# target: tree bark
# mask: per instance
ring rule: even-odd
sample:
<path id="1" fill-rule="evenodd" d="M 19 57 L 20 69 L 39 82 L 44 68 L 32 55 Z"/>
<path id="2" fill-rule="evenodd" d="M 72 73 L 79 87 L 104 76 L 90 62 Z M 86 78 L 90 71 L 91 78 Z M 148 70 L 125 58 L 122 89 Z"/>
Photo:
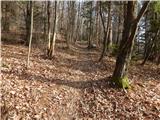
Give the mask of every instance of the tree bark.
<path id="1" fill-rule="evenodd" d="M 56 38 L 57 26 L 58 19 L 57 18 L 57 1 L 55 1 L 55 14 L 54 23 L 53 34 L 52 47 L 52 52 L 51 56 L 52 58 L 55 54 L 55 42 Z"/>
<path id="2" fill-rule="evenodd" d="M 31 16 L 31 12 L 30 5 L 31 7 L 30 3 L 31 4 L 28 0 L 27 2 L 26 11 L 25 21 L 26 29 L 26 40 L 25 45 L 28 46 L 29 45 L 30 35 L 29 37 L 30 33 L 30 31 L 31 27 L 30 29 L 31 25 L 31 18 L 30 20 Z"/>
<path id="3" fill-rule="evenodd" d="M 67 3 L 67 8 L 68 6 L 67 11 L 67 16 L 68 14 L 67 18 L 68 16 L 67 20 L 66 31 L 66 40 L 67 48 L 69 48 L 70 39 L 71 33 L 71 27 L 72 29 L 71 25 L 72 27 L 71 22 L 71 14 L 70 16 L 71 12 L 71 1 L 70 1 L 68 2 Z"/>
<path id="4" fill-rule="evenodd" d="M 141 65 L 144 65 L 150 56 L 153 50 L 153 47 L 155 43 L 156 39 L 159 34 L 160 29 L 157 29 L 157 30 L 154 37 L 151 45 L 147 52 L 146 51 L 145 57 Z"/>
<path id="5" fill-rule="evenodd" d="M 96 5 L 96 35 L 95 33 L 96 37 L 95 38 L 97 47 L 100 48 L 99 41 L 99 20 L 100 22 L 99 17 L 99 2 L 97 0 Z"/>
<path id="6" fill-rule="evenodd" d="M 120 35 L 120 30 L 121 20 L 121 16 L 119 14 L 118 19 L 118 26 L 117 30 L 118 28 L 117 34 L 116 45 L 119 45 L 119 40 L 120 42 L 119 37 L 120 39 L 119 35 L 120 37 L 119 33 Z"/>
<path id="7" fill-rule="evenodd" d="M 131 57 L 131 55 L 134 43 L 135 34 L 137 30 L 138 23 L 143 15 L 147 9 L 149 2 L 150 1 L 145 2 L 139 13 L 137 17 L 136 18 L 134 14 L 135 12 L 135 8 L 136 2 L 134 1 L 128 1 L 127 8 L 127 13 L 125 18 L 124 19 L 124 27 L 122 39 L 119 49 L 119 53 L 117 57 L 115 70 L 114 71 L 112 78 L 114 83 L 120 87 L 125 88 L 129 88 L 129 84 L 127 76 L 129 64 Z"/>
<path id="8" fill-rule="evenodd" d="M 54 19 L 53 30 L 53 34 L 52 39 L 50 43 L 50 47 L 48 55 L 49 58 L 52 58 L 53 57 L 55 53 L 54 48 L 55 50 L 55 45 L 56 35 L 57 21 L 58 23 L 57 16 L 57 1 L 55 1 L 54 15 Z"/>
<path id="9" fill-rule="evenodd" d="M 103 49 L 101 55 L 99 59 L 99 62 L 102 61 L 103 58 L 105 54 L 107 46 L 106 48 L 106 44 L 110 45 L 109 44 L 109 41 L 107 44 L 107 40 L 109 39 L 109 28 L 110 30 L 109 26 L 111 21 L 110 22 L 111 12 L 110 14 L 111 10 L 111 2 L 108 3 L 108 17 L 107 26 L 106 28 L 105 23 L 103 19 L 102 10 L 102 5 L 101 4 L 102 4 L 100 0 L 100 14 L 100 15 L 102 23 L 104 35 L 103 38 Z"/>
<path id="10" fill-rule="evenodd" d="M 76 35 L 75 42 L 79 40 L 80 38 L 80 26 L 81 28 L 80 24 L 81 24 L 80 18 L 81 6 L 81 2 L 79 2 L 78 7 L 77 16 L 77 20 L 76 33 L 75 32 Z"/>
<path id="11" fill-rule="evenodd" d="M 157 60 L 157 65 L 159 65 L 160 63 L 160 52 Z"/>
<path id="12" fill-rule="evenodd" d="M 76 6 L 75 1 L 72 1 L 71 6 L 71 19 L 70 17 L 71 21 L 71 30 L 70 37 L 70 41 L 75 44 L 74 35 L 75 29 L 74 31 L 75 25 L 75 15 L 76 17 L 75 12 L 76 14 L 75 10 L 76 12 L 75 7 Z"/>
<path id="13" fill-rule="evenodd" d="M 46 43 L 47 39 L 47 19 L 44 17 L 47 16 L 47 11 L 46 13 L 47 9 L 47 4 L 45 0 L 44 5 L 43 18 L 44 16 L 43 20 L 44 19 L 43 23 L 44 25 L 44 30 L 43 28 L 44 32 L 44 40 Z"/>
<path id="14" fill-rule="evenodd" d="M 29 41 L 29 47 L 28 54 L 27 65 L 27 69 L 29 66 L 30 57 L 31 49 L 32 36 L 33 26 L 33 4 L 31 0 L 30 2 L 30 7 L 31 11 L 30 9 L 31 13 L 30 20 L 31 21 L 30 28 Z"/>
<path id="15" fill-rule="evenodd" d="M 48 24 L 48 41 L 47 54 L 49 57 L 51 46 L 51 19 L 50 6 L 50 1 L 48 1 L 47 6 L 47 10 Z"/>
<path id="16" fill-rule="evenodd" d="M 91 44 L 92 34 L 92 5 L 93 7 L 92 3 L 93 4 L 91 0 L 90 3 L 91 1 L 90 6 L 90 23 L 89 28 L 90 30 L 88 38 L 88 47 L 89 49 L 92 48 L 92 42 Z"/>
<path id="17" fill-rule="evenodd" d="M 8 32 L 10 28 L 10 21 L 9 21 L 9 16 L 8 17 L 9 7 L 10 5 L 9 5 L 9 2 L 6 2 L 6 4 L 4 4 L 5 5 L 5 10 L 4 13 L 5 15 L 4 15 L 5 16 L 3 21 L 3 29 L 4 31 Z M 3 5 L 3 4 L 2 5 Z"/>
<path id="18" fill-rule="evenodd" d="M 65 3 L 64 2 L 66 1 L 62 1 L 61 5 L 62 9 L 61 12 L 61 16 L 60 21 L 61 19 L 60 28 L 61 32 L 65 32 L 63 31 L 64 27 L 63 25 L 64 23 L 63 24 L 64 19 L 63 21 L 64 17 L 64 11 Z"/>

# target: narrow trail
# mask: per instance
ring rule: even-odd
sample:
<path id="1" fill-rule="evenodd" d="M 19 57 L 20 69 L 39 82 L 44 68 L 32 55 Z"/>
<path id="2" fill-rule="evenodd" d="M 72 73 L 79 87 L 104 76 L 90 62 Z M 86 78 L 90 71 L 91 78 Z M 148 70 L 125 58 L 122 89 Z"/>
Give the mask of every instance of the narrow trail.
<path id="1" fill-rule="evenodd" d="M 105 67 L 95 62 L 93 57 L 92 53 L 87 53 L 85 54 L 81 53 L 77 53 L 71 50 L 57 50 L 56 57 L 52 60 L 50 60 L 43 58 L 43 52 L 37 49 L 32 49 L 30 67 L 27 71 L 25 68 L 27 57 L 27 47 L 17 45 L 3 45 L 2 48 L 2 55 L 3 61 L 8 67 L 2 70 L 3 76 L 2 74 L 3 82 L 3 94 L 8 94 L 5 96 L 3 96 L 4 101 L 6 102 L 7 106 L 13 109 L 12 111 L 14 115 L 19 117 L 24 116 L 32 119 L 45 118 L 48 120 L 50 119 L 63 120 L 67 119 L 68 120 L 80 117 L 79 116 L 78 109 L 78 105 L 82 98 L 81 99 L 82 90 L 86 89 L 91 86 L 92 79 L 93 80 L 101 79 L 106 74 L 104 71 Z M 85 50 L 81 50 L 82 52 L 86 52 Z M 98 69 L 102 71 L 98 71 Z"/>

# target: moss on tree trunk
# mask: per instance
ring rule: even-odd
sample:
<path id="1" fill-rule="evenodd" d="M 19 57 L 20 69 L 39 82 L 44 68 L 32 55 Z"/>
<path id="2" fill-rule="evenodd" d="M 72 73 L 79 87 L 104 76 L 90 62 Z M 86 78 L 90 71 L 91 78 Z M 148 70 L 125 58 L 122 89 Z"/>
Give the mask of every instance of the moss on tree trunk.
<path id="1" fill-rule="evenodd" d="M 116 66 L 112 77 L 112 81 L 118 86 L 125 89 L 128 88 L 126 89 L 130 88 L 128 77 L 127 78 L 129 64 L 131 59 L 131 55 L 133 50 L 134 41 L 136 34 L 138 26 L 140 19 L 143 15 L 147 9 L 148 5 L 149 5 L 149 1 L 146 1 L 143 5 L 140 11 L 139 12 L 137 18 L 135 15 L 135 10 L 136 2 L 134 1 L 128 1 L 127 6 L 128 7 L 124 7 L 124 12 L 126 9 L 126 14 L 124 20 L 124 26 L 122 38 L 119 49 L 119 53 L 117 57 L 116 64 Z"/>
<path id="2" fill-rule="evenodd" d="M 112 82 L 117 86 L 124 89 L 129 89 L 130 87 L 129 80 L 127 76 L 121 78 L 119 77 L 114 77 L 112 78 Z"/>

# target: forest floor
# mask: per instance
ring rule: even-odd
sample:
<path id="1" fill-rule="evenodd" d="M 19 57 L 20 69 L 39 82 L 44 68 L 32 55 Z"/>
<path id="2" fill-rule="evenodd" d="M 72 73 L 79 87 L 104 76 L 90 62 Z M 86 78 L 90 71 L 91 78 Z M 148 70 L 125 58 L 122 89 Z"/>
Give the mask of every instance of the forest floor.
<path id="1" fill-rule="evenodd" d="M 44 51 L 42 51 L 37 48 L 32 49 L 32 52 L 30 62 L 30 69 L 25 68 L 26 64 L 28 48 L 21 45 L 4 45 L 2 47 L 2 70 L 1 93 L 1 110 L 2 120 L 10 119 L 19 120 L 78 120 L 82 119 L 87 120 L 126 120 L 139 120 L 143 119 L 148 120 L 160 120 L 160 67 L 151 63 L 148 63 L 142 67 L 139 61 L 135 62 L 132 62 L 129 71 L 129 77 L 132 87 L 127 91 L 121 90 L 123 89 L 114 88 L 109 85 L 111 76 L 113 72 L 115 64 L 115 58 L 111 57 L 105 57 L 101 63 L 97 62 L 100 53 L 94 50 L 80 49 L 72 48 L 73 50 L 66 49 L 60 45 L 57 45 L 56 50 L 55 58 L 51 60 L 46 59 L 44 55 Z"/>

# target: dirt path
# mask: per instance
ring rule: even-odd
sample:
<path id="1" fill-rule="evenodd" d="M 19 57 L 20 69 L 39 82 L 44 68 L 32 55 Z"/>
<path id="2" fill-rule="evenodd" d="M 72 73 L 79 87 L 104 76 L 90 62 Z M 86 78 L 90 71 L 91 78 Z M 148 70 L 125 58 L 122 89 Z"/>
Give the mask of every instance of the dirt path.
<path id="1" fill-rule="evenodd" d="M 32 51 L 31 60 L 31 64 L 30 69 L 26 70 L 25 66 L 27 58 L 27 47 L 8 45 L 4 45 L 6 46 L 2 46 L 2 54 L 4 66 L 5 66 L 2 71 L 2 83 L 3 99 L 6 105 L 4 109 L 10 108 L 9 112 L 5 114 L 10 118 L 14 116 L 15 118 L 36 119 L 44 118 L 48 120 L 53 118 L 57 120 L 59 119 L 61 120 L 78 118 L 78 103 L 81 98 L 80 94 L 84 88 L 90 87 L 90 80 L 99 79 L 106 74 L 96 70 L 98 69 L 105 70 L 104 66 L 97 64 L 92 59 L 90 54 L 83 54 L 79 53 L 79 54 L 70 51 L 66 52 L 62 51 L 58 51 L 56 54 L 56 58 L 51 61 L 43 58 L 43 53 L 37 49 Z"/>
<path id="2" fill-rule="evenodd" d="M 3 68 L 2 69 L 2 114 L 3 119 L 7 118 L 9 119 L 13 118 L 16 120 L 22 119 L 23 120 L 34 120 L 32 119 L 41 120 L 56 120 L 89 119 L 114 119 L 118 118 L 127 119 L 131 118 L 135 119 L 140 117 L 141 118 L 158 118 L 159 102 L 160 98 L 159 89 L 157 86 L 159 83 L 158 68 L 150 68 L 151 73 L 147 73 L 150 78 L 156 81 L 149 81 L 144 84 L 144 82 L 139 80 L 145 77 L 146 71 L 145 69 L 150 69 L 145 67 L 144 68 L 144 72 L 140 66 L 138 69 L 134 66 L 132 71 L 130 73 L 131 78 L 139 81 L 137 86 L 135 86 L 133 90 L 127 94 L 122 91 L 118 89 L 110 88 L 108 84 L 107 79 L 112 74 L 115 62 L 113 58 L 103 60 L 107 62 L 98 63 L 96 62 L 98 53 L 94 52 L 88 53 L 85 51 L 78 52 L 73 50 L 69 50 L 56 48 L 56 57 L 52 60 L 45 59 L 43 52 L 38 49 L 32 50 L 31 60 L 31 64 L 30 69 L 26 70 L 25 66 L 27 58 L 27 47 L 22 46 L 18 45 L 3 45 L 2 48 Z M 154 93 L 154 99 L 152 100 L 153 96 L 149 95 Z M 148 107 L 147 106 L 148 104 L 152 104 Z M 129 114 L 126 117 L 125 113 Z M 140 74 L 141 71 L 144 74 Z M 85 52 L 86 54 L 82 54 Z M 139 110 L 137 113 L 137 109 Z"/>

